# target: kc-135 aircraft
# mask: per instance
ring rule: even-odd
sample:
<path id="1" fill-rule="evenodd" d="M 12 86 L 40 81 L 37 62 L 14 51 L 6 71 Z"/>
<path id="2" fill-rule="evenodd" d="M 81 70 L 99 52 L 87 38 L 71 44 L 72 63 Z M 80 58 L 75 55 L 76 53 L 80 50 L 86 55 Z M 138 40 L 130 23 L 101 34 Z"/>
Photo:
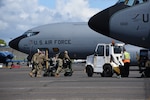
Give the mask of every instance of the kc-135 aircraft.
<path id="1" fill-rule="evenodd" d="M 125 43 L 134 45 L 150 49 L 150 0 L 119 0 L 116 4 L 96 14 L 92 17 L 90 19 L 88 23 L 89 27 L 99 33 L 121 41 Z"/>
<path id="2" fill-rule="evenodd" d="M 111 43 L 112 41 L 112 40 L 116 42 L 116 43 L 120 43 L 120 41 L 115 40 L 111 38 L 107 37 L 103 35 L 99 34 L 88 27 L 88 23 L 84 22 L 72 22 L 68 23 L 57 23 L 44 25 L 37 27 L 31 29 L 27 31 L 22 35 L 16 38 L 9 42 L 9 46 L 12 48 L 30 55 L 31 56 L 36 52 L 38 48 L 42 49 L 48 49 L 49 53 L 50 58 L 51 57 L 55 54 L 59 52 L 62 52 L 66 50 L 70 53 L 69 54 L 70 58 L 75 59 L 85 59 L 88 55 L 93 54 L 97 44 L 100 43 Z M 136 57 L 136 53 L 139 53 L 140 47 L 138 47 L 130 45 L 126 45 L 126 49 L 131 53 L 131 62 L 133 63 L 137 63 Z"/>

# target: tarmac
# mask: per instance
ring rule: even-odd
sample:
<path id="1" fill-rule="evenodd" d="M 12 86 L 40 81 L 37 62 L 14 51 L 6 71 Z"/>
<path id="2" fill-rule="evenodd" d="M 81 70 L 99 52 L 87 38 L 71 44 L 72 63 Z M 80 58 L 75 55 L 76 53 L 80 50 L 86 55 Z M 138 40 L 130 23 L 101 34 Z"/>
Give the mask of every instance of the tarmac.
<path id="1" fill-rule="evenodd" d="M 84 71 L 85 65 L 84 67 L 84 63 L 80 64 L 73 64 L 73 68 L 74 72 L 72 76 L 70 77 L 65 77 L 62 72 L 60 76 L 61 77 L 49 77 L 33 78 L 29 77 L 28 73 L 30 72 L 31 68 L 30 68 L 26 66 L 21 66 L 21 68 L 11 68 L 13 69 L 5 68 L 0 68 L 0 100 L 150 100 L 150 78 L 140 78 L 141 74 L 137 71 L 130 71 L 130 74 L 128 78 L 122 78 L 118 79 L 115 74 L 111 77 L 102 77 L 98 74 L 94 74 L 94 76 L 92 77 L 88 77 Z"/>

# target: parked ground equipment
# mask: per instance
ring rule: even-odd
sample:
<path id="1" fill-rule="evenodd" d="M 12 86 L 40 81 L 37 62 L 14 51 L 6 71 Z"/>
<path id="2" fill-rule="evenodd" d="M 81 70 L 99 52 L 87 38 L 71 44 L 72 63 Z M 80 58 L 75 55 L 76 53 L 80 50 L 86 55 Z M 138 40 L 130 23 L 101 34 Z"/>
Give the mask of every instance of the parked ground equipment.
<path id="1" fill-rule="evenodd" d="M 123 62 L 122 61 L 123 50 L 124 44 L 122 43 L 118 43 L 114 44 L 114 43 L 107 44 L 103 44 L 99 43 L 101 44 L 97 44 L 95 51 L 95 53 L 93 55 L 87 56 L 86 61 L 86 65 L 84 66 L 86 66 L 85 70 L 86 68 L 86 72 L 88 76 L 88 77 L 92 77 L 94 73 L 101 74 L 102 77 L 112 77 L 113 73 L 114 73 L 113 68 L 110 63 L 110 58 L 113 57 L 114 61 L 115 62 L 117 66 L 124 66 Z"/>

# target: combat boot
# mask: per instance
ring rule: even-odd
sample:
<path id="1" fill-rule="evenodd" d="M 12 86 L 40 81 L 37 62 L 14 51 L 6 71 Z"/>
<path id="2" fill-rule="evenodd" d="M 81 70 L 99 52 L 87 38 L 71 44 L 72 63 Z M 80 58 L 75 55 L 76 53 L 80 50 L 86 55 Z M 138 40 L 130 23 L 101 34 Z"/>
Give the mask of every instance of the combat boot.
<path id="1" fill-rule="evenodd" d="M 39 78 L 43 76 L 40 75 L 35 76 Z"/>
<path id="2" fill-rule="evenodd" d="M 33 73 L 31 71 L 29 74 L 30 77 L 34 77 Z"/>
<path id="3" fill-rule="evenodd" d="M 58 75 L 56 72 L 55 77 L 59 77 L 59 73 Z"/>

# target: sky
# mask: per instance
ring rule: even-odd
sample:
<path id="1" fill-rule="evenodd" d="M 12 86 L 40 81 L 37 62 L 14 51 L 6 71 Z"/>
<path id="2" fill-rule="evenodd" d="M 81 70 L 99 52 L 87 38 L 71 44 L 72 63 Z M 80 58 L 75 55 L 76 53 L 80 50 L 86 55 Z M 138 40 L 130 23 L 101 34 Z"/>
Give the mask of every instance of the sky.
<path id="1" fill-rule="evenodd" d="M 67 22 L 88 22 L 89 18 L 100 11 L 105 9 L 115 4 L 118 0 L 0 0 L 0 39 L 4 39 L 7 43 L 11 40 L 21 35 L 26 31 L 34 27 L 40 26 L 41 25 L 54 23 Z"/>

